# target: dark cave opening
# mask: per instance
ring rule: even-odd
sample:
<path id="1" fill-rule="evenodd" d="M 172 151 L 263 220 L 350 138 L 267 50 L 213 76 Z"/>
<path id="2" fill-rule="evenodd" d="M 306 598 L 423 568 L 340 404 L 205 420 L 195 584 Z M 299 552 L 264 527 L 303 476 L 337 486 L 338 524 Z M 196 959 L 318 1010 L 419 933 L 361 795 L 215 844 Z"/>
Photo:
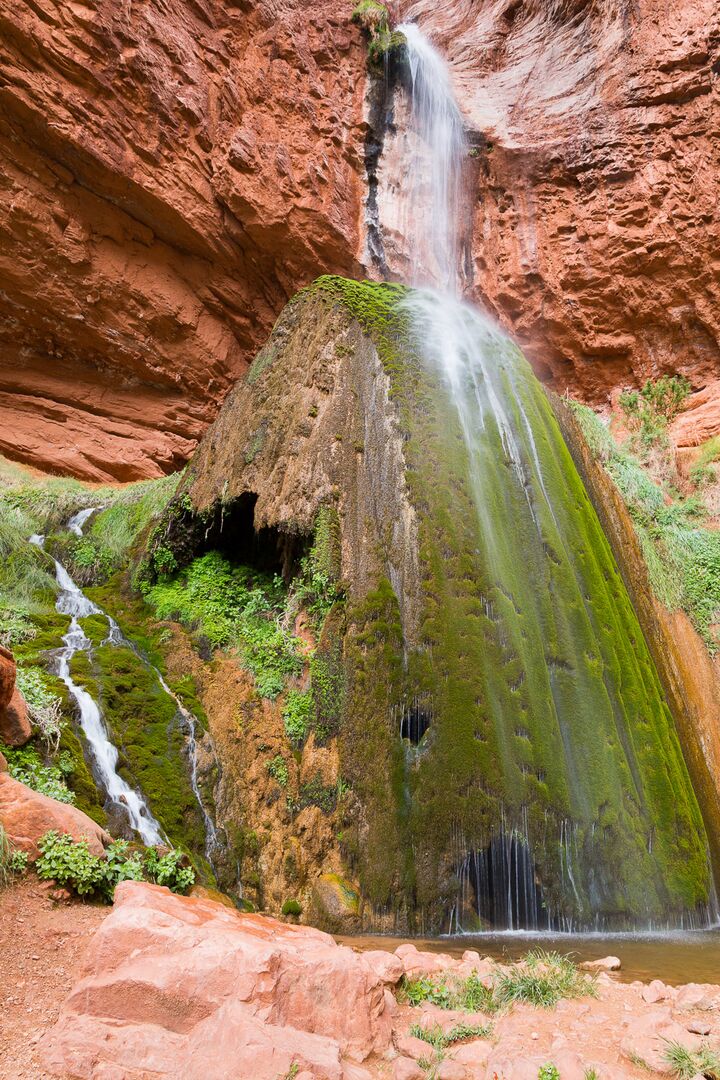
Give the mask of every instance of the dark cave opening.
<path id="1" fill-rule="evenodd" d="M 233 563 L 251 566 L 266 573 L 281 575 L 287 583 L 298 573 L 300 563 L 311 545 L 312 535 L 286 531 L 273 526 L 255 527 L 255 512 L 258 496 L 255 492 L 246 492 L 230 502 L 217 504 L 204 532 L 200 547 L 195 554 L 213 550 L 218 551 Z"/>
<path id="2" fill-rule="evenodd" d="M 463 865 L 462 875 L 467 877 L 474 895 L 474 904 L 478 917 L 483 923 L 499 929 L 516 929 L 539 930 L 550 928 L 550 920 L 529 848 L 523 839 L 514 832 L 498 834 L 486 848 L 469 853 Z"/>
<path id="3" fill-rule="evenodd" d="M 418 745 L 429 728 L 432 718 L 429 708 L 415 701 L 412 705 L 406 707 L 403 711 L 401 719 L 401 738 L 408 740 L 414 745 Z"/>

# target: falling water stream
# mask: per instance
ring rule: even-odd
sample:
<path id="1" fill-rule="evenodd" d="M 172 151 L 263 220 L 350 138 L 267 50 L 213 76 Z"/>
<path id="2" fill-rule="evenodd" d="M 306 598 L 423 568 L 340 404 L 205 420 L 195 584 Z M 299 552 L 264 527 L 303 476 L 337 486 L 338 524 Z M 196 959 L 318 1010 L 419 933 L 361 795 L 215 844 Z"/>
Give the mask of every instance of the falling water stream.
<path id="1" fill-rule="evenodd" d="M 172 691 L 157 668 L 148 661 L 132 642 L 123 635 L 117 622 L 84 594 L 61 563 L 53 559 L 59 592 L 56 607 L 57 612 L 71 617 L 69 630 L 63 638 L 64 646 L 56 655 L 56 673 L 66 685 L 77 706 L 80 724 L 88 744 L 97 781 L 111 803 L 123 811 L 131 827 L 148 846 L 164 843 L 166 839 L 142 794 L 127 783 L 117 770 L 119 752 L 111 740 L 99 706 L 91 694 L 72 680 L 70 669 L 73 656 L 80 651 L 89 652 L 92 645 L 79 623 L 80 619 L 93 615 L 102 616 L 108 623 L 107 644 L 131 649 L 144 665 L 153 672 L 163 690 L 174 702 L 187 730 L 191 786 L 203 820 L 206 840 L 205 854 L 211 866 L 219 844 L 216 828 L 204 802 L 198 780 L 197 739 L 197 719 Z M 85 523 L 98 508 L 92 507 L 78 512 L 69 519 L 66 529 L 81 538 Z M 43 547 L 44 537 L 36 535 L 29 539 L 38 546 Z"/>
<path id="2" fill-rule="evenodd" d="M 467 144 L 447 65 L 416 24 L 404 23 L 396 29 L 405 36 L 411 133 L 403 133 L 403 184 L 393 189 L 389 220 L 402 222 L 413 287 L 404 303 L 417 352 L 451 403 L 446 425 L 456 427 L 465 449 L 465 485 L 471 504 L 472 551 L 487 628 L 482 639 L 499 654 L 495 663 L 487 661 L 488 645 L 479 646 L 477 668 L 487 672 L 477 720 L 492 726 L 502 784 L 515 793 L 509 808 L 497 797 L 494 826 L 482 850 L 458 836 L 456 864 L 461 888 L 450 918 L 452 930 L 463 929 L 463 917 L 472 907 L 481 921 L 506 929 L 601 929 L 598 910 L 623 911 L 617 852 L 624 850 L 626 883 L 636 891 L 635 925 L 657 925 L 643 909 L 644 876 L 653 881 L 655 912 L 666 903 L 666 867 L 674 856 L 677 830 L 703 830 L 695 806 L 660 838 L 655 836 L 652 771 L 680 753 L 664 725 L 672 726 L 651 661 L 633 656 L 637 624 L 606 548 L 596 519 L 581 518 L 588 496 L 573 493 L 568 472 L 572 465 L 543 392 L 522 355 L 485 315 L 461 299 L 460 218 Z M 534 864 L 533 828 L 555 880 L 555 897 L 578 921 L 544 904 Z M 687 927 L 712 924 L 717 911 L 712 894 L 708 905 L 673 913 L 668 925 Z M 538 787 L 547 790 L 545 782 L 565 787 L 552 812 L 533 805 L 533 826 L 528 825 L 527 810 Z M 642 714 L 661 715 L 652 751 L 659 760 L 648 764 L 649 731 Z M 609 805 L 620 808 L 610 829 L 597 823 Z M 629 610 L 611 630 L 607 612 L 624 611 Z M 626 670 L 639 690 L 626 691 Z M 656 862 L 658 842 L 666 846 Z"/>

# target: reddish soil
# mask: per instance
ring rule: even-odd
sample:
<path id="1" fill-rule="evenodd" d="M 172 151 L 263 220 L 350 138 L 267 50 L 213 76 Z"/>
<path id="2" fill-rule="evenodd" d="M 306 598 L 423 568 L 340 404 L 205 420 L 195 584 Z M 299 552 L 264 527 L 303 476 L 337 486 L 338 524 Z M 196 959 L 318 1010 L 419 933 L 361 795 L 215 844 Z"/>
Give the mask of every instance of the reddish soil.
<path id="1" fill-rule="evenodd" d="M 35 1049 L 40 1039 L 56 1021 L 62 1003 L 77 978 L 77 970 L 91 936 L 111 909 L 83 903 L 57 904 L 49 898 L 47 890 L 32 876 L 0 891 L 0 1080 L 45 1080 L 49 1075 L 43 1068 Z"/>

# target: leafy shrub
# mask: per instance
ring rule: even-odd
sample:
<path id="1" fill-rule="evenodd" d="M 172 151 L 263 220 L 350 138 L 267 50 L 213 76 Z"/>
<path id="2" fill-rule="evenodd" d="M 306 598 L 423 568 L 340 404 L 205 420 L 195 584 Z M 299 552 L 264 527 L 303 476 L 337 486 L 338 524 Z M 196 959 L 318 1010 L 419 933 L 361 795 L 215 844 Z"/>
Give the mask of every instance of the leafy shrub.
<path id="1" fill-rule="evenodd" d="M 287 764 L 282 756 L 278 754 L 270 761 L 266 765 L 267 770 L 271 777 L 283 788 L 287 786 L 289 779 L 289 773 Z"/>
<path id="2" fill-rule="evenodd" d="M 171 891 L 182 893 L 191 888 L 195 881 L 195 874 L 193 868 L 187 864 L 187 860 L 183 853 L 177 850 L 172 850 L 161 856 L 155 848 L 148 848 L 145 859 L 145 868 L 148 878 L 156 884 L 169 887 Z"/>
<path id="3" fill-rule="evenodd" d="M 286 590 L 281 578 L 261 573 L 249 567 L 234 566 L 218 552 L 210 552 L 198 558 L 171 580 L 158 583 L 148 590 L 147 598 L 159 619 L 176 619 L 206 637 L 213 648 L 235 645 L 239 649 L 243 662 L 254 676 L 260 696 L 275 698 L 282 692 L 288 677 L 300 674 L 303 667 L 297 641 L 280 625 L 286 598 Z"/>
<path id="4" fill-rule="evenodd" d="M 304 744 L 314 715 L 313 700 L 311 694 L 306 691 L 300 691 L 291 689 L 288 693 L 282 712 L 286 735 L 292 744 L 299 747 Z"/>
<path id="5" fill-rule="evenodd" d="M 35 867 L 39 877 L 44 880 L 54 880 L 60 885 L 71 889 L 81 896 L 95 894 L 111 903 L 116 885 L 122 880 L 149 880 L 157 884 L 166 885 L 174 892 L 185 892 L 196 881 L 192 867 L 183 864 L 186 858 L 181 852 L 171 851 L 161 856 L 155 848 L 131 851 L 127 841 L 118 840 L 111 844 L 104 856 L 96 856 L 91 853 L 86 840 L 75 841 L 71 835 L 50 831 L 39 840 L 38 845 L 42 854 Z"/>
<path id="6" fill-rule="evenodd" d="M 10 775 L 33 790 L 66 804 L 74 804 L 75 796 L 66 783 L 66 777 L 72 770 L 72 765 L 68 761 L 66 756 L 60 755 L 55 764 L 45 764 L 36 749 L 31 745 L 16 749 L 0 745 L 0 749 L 6 758 Z"/>
<path id="7" fill-rule="evenodd" d="M 300 916 L 302 912 L 302 907 L 298 901 L 294 899 L 288 899 L 283 904 L 281 910 L 282 915 L 287 916 Z"/>
<path id="8" fill-rule="evenodd" d="M 42 855 L 36 863 L 36 871 L 41 880 L 54 880 L 61 886 L 70 888 L 82 896 L 97 892 L 106 897 L 111 894 L 110 883 L 106 860 L 93 855 L 90 851 L 86 841 L 76 841 L 68 834 L 60 834 L 55 831 L 50 831 L 37 842 Z"/>
<path id="9" fill-rule="evenodd" d="M 625 415 L 627 425 L 634 437 L 634 443 L 646 448 L 665 435 L 668 426 L 680 410 L 690 391 L 690 385 L 687 379 L 682 376 L 664 376 L 655 382 L 648 380 L 640 391 L 627 391 L 620 395 L 619 404 Z"/>
<path id="10" fill-rule="evenodd" d="M 551 1063 L 547 1063 L 541 1067 L 538 1073 L 538 1080 L 560 1080 L 560 1075 L 559 1071 L 555 1065 Z"/>

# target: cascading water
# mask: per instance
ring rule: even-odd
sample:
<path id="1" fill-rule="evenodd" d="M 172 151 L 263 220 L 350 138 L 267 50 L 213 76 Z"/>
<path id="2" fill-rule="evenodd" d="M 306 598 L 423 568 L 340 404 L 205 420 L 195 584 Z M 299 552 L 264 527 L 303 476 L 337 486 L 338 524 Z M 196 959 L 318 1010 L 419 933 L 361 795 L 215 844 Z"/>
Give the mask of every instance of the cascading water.
<path id="1" fill-rule="evenodd" d="M 442 485 L 428 479 L 421 541 L 426 565 L 434 567 L 436 591 L 421 664 L 423 688 L 434 683 L 431 723 L 400 728 L 404 737 L 421 745 L 408 758 L 417 807 L 413 812 L 414 844 L 419 850 L 437 835 L 437 819 L 454 821 L 452 842 L 459 885 L 450 920 L 454 930 L 470 922 L 515 929 L 706 924 L 715 917 L 704 828 L 659 681 L 616 566 L 543 391 L 521 353 L 485 316 L 459 298 L 458 220 L 466 146 L 461 119 L 444 62 L 415 24 L 405 24 L 411 117 L 415 138 L 407 140 L 406 183 L 391 221 L 404 220 L 414 288 L 401 306 L 434 392 L 424 398 L 418 457 L 408 443 L 408 468 L 419 477 L 428 446 L 444 465 Z"/>
<path id="2" fill-rule="evenodd" d="M 206 840 L 205 854 L 211 866 L 219 845 L 216 828 L 203 800 L 198 778 L 197 741 L 196 730 L 198 721 L 172 691 L 160 673 L 122 633 L 118 623 L 85 595 L 60 563 L 53 559 L 59 592 L 55 610 L 72 618 L 68 632 L 63 638 L 65 647 L 57 653 L 56 672 L 66 685 L 77 706 L 80 723 L 89 745 L 97 781 L 111 803 L 122 808 L 132 829 L 139 835 L 143 843 L 149 846 L 165 842 L 162 831 L 143 796 L 132 788 L 117 772 L 119 752 L 110 739 L 98 704 L 88 692 L 73 681 L 70 672 L 72 658 L 78 651 L 89 651 L 92 645 L 77 620 L 93 615 L 103 616 L 108 622 L 108 643 L 131 649 L 144 665 L 153 672 L 163 690 L 174 702 L 188 732 L 188 752 L 191 785 L 203 820 Z M 81 510 L 67 521 L 67 529 L 80 538 L 85 524 L 98 507 Z M 30 538 L 32 543 L 43 547 L 44 538 L 36 535 Z"/>
<path id="3" fill-rule="evenodd" d="M 117 770 L 119 755 L 117 749 L 110 740 L 98 704 L 88 692 L 74 682 L 70 673 L 70 663 L 77 652 L 90 650 L 91 644 L 77 620 L 93 615 L 103 615 L 102 611 L 81 591 L 58 560 L 53 560 L 59 592 L 56 607 L 57 612 L 71 617 L 69 629 L 63 638 L 64 648 L 58 651 L 56 661 L 56 673 L 66 685 L 77 706 L 80 723 L 91 752 L 93 768 L 99 784 L 110 802 L 123 808 L 131 827 L 147 846 L 163 843 L 162 831 L 143 797 L 120 776 Z M 67 526 L 78 535 L 82 535 L 82 525 L 93 511 L 84 511 L 70 519 Z M 30 541 L 42 547 L 44 537 L 32 536 Z"/>

